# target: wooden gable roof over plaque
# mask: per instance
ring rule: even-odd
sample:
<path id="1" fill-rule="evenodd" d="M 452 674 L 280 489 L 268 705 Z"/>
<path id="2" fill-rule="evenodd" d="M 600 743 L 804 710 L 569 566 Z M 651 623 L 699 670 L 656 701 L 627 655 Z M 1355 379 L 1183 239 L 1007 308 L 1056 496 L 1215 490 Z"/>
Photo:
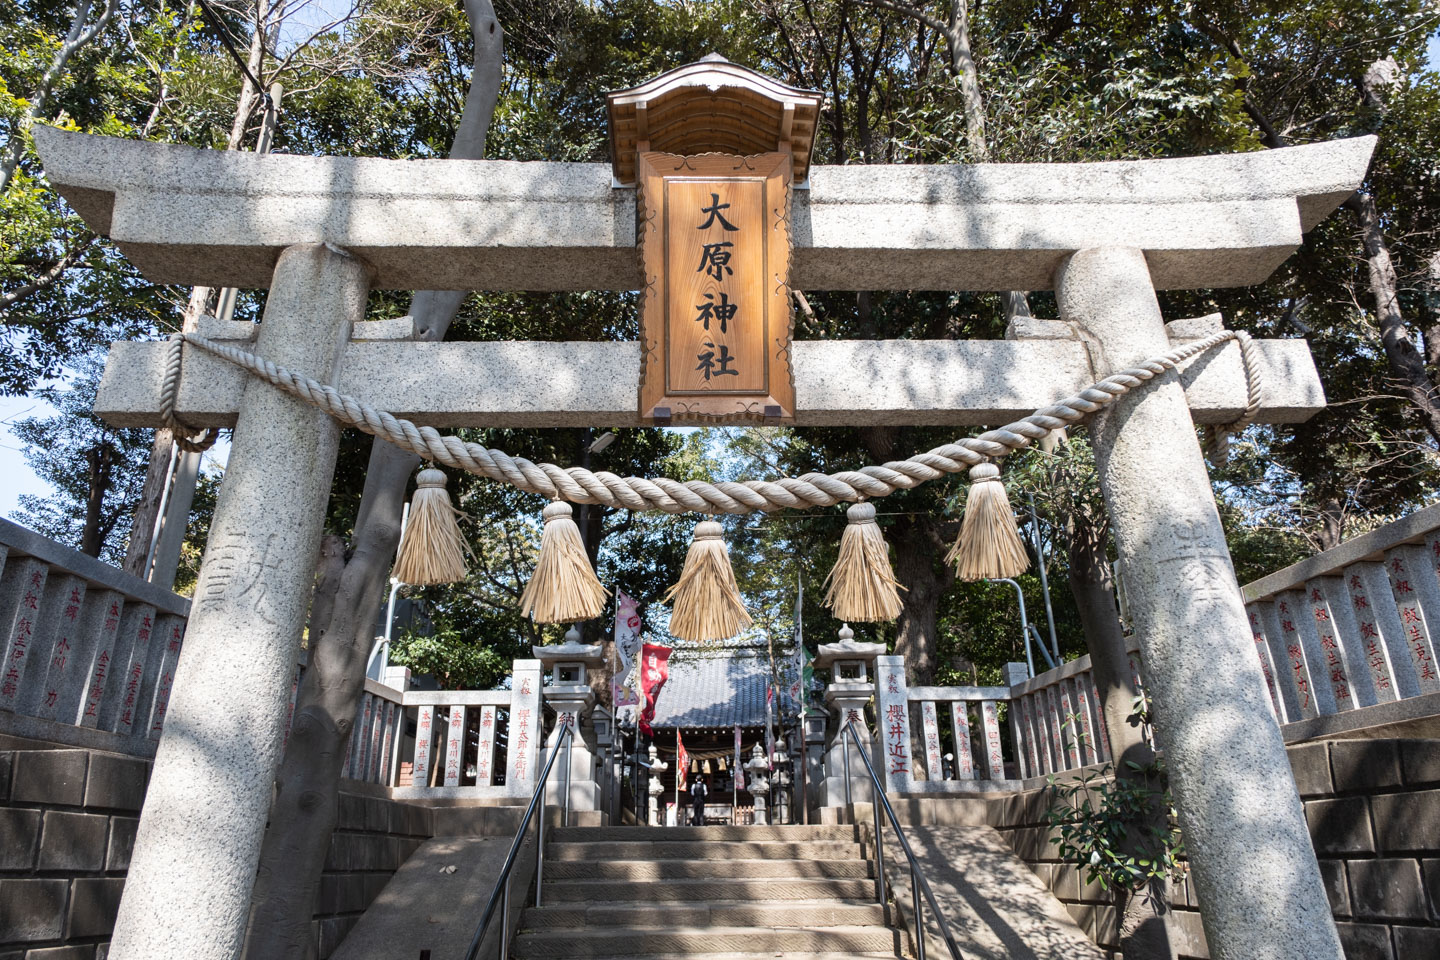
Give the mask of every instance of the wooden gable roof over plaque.
<path id="1" fill-rule="evenodd" d="M 608 93 L 612 172 L 619 184 L 632 185 L 637 181 L 637 153 L 650 150 L 687 156 L 716 153 L 744 156 L 778 151 L 791 153 L 793 181 L 803 183 L 807 178 L 819 112 L 824 102 L 824 93 L 790 87 L 712 53 L 698 62 L 675 68 L 631 89 Z"/>

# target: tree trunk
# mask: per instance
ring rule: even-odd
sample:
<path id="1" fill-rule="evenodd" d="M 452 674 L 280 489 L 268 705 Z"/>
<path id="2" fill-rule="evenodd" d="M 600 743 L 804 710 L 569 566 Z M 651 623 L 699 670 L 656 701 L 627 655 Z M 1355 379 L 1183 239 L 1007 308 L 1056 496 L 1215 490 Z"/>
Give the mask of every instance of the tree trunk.
<path id="1" fill-rule="evenodd" d="M 937 665 L 937 612 L 941 596 L 955 578 L 954 569 L 945 563 L 936 571 L 936 558 L 944 554 L 946 546 L 935 518 L 919 515 L 905 515 L 887 530 L 887 540 L 895 551 L 895 578 L 908 589 L 900 591 L 902 611 L 897 620 L 896 654 L 904 657 L 909 683 L 932 684 Z M 892 427 L 864 427 L 856 431 L 871 461 L 884 463 L 895 458 L 897 429 Z M 862 292 L 856 296 L 863 329 L 873 329 L 870 295 Z"/>
<path id="2" fill-rule="evenodd" d="M 1121 846 L 1125 852 L 1144 856 L 1144 835 L 1149 827 L 1164 829 L 1169 815 L 1162 802 L 1163 792 L 1154 771 L 1155 753 L 1143 735 L 1140 725 L 1131 719 L 1134 701 L 1138 694 L 1130 667 L 1105 551 L 1106 529 L 1073 516 L 1067 527 L 1070 535 L 1070 588 L 1078 608 L 1092 664 L 1092 676 L 1100 698 L 1116 778 L 1149 788 L 1154 799 L 1147 816 L 1130 830 Z M 1121 907 L 1120 944 L 1125 960 L 1173 960 L 1175 954 L 1167 928 L 1169 909 L 1169 882 L 1155 877 L 1141 890 L 1128 892 Z"/>
<path id="3" fill-rule="evenodd" d="M 1345 512 L 1343 502 L 1333 498 L 1325 500 L 1321 505 L 1319 515 L 1319 529 L 1316 539 L 1316 546 L 1319 551 L 1324 551 L 1339 545 L 1343 539 Z"/>
<path id="4" fill-rule="evenodd" d="M 950 53 L 951 69 L 960 81 L 968 144 L 976 161 L 988 161 L 989 153 L 985 130 L 985 116 L 978 78 L 978 70 L 974 58 L 970 39 L 969 8 L 968 0 L 952 0 L 947 43 Z"/>
<path id="5" fill-rule="evenodd" d="M 86 451 L 85 455 L 88 467 L 88 482 L 85 517 L 82 529 L 80 551 L 98 559 L 103 545 L 102 516 L 104 499 L 110 488 L 112 471 L 110 448 L 103 442 Z"/>
<path id="6" fill-rule="evenodd" d="M 1423 298 L 1424 323 L 1422 330 L 1427 365 L 1434 367 L 1433 375 L 1440 376 L 1440 253 L 1434 253 L 1428 262 L 1425 292 Z"/>
<path id="7" fill-rule="evenodd" d="M 21 122 L 14 127 L 0 162 L 0 193 L 7 189 L 24 151 L 25 132 L 35 121 L 43 119 L 48 113 L 49 98 L 55 83 L 63 74 L 69 61 L 77 51 L 95 38 L 105 28 L 115 11 L 118 0 L 108 0 L 101 14 L 94 24 L 86 26 L 92 6 L 91 0 L 79 0 L 70 28 L 65 39 L 56 50 L 49 67 L 30 96 L 28 108 Z"/>
<path id="8" fill-rule="evenodd" d="M 251 36 L 246 65 L 250 75 L 259 79 L 264 59 L 266 34 L 270 27 L 271 6 L 269 0 L 258 0 L 256 7 L 255 26 Z M 262 92 L 250 82 L 249 77 L 242 74 L 240 92 L 227 141 L 227 150 L 234 150 L 242 140 L 257 98 Z"/>
<path id="9" fill-rule="evenodd" d="M 161 502 L 171 474 L 173 435 L 167 428 L 156 429 L 151 451 L 148 468 L 140 499 L 136 507 L 123 570 L 143 579 L 148 577 L 148 564 L 155 522 L 159 515 Z"/>
<path id="10" fill-rule="evenodd" d="M 954 569 L 947 564 L 936 570 L 938 556 L 943 554 L 945 546 L 933 519 L 916 516 L 905 516 L 889 529 L 889 540 L 895 551 L 895 576 L 908 589 L 901 592 L 903 608 L 897 621 L 896 654 L 904 657 L 909 683 L 927 685 L 933 682 L 937 664 L 937 610 L 941 596 L 955 578 Z"/>
<path id="11" fill-rule="evenodd" d="M 151 548 L 164 491 L 170 481 L 173 434 L 166 428 L 157 429 L 152 445 L 146 479 L 134 515 L 123 568 L 133 575 L 148 579 L 147 561 L 151 554 Z M 193 288 L 182 317 L 181 332 L 192 332 L 198 327 L 198 319 L 208 308 L 212 288 L 200 286 Z M 161 584 L 168 589 L 172 584 Z"/>
<path id="12" fill-rule="evenodd" d="M 1423 425 L 1440 445 L 1440 391 L 1426 372 L 1424 359 L 1415 345 L 1401 311 L 1398 299 L 1396 276 L 1373 196 L 1359 191 L 1343 204 L 1356 215 L 1361 229 L 1363 246 L 1368 263 L 1370 288 L 1375 304 L 1376 319 L 1390 370 L 1400 389 L 1415 407 Z"/>
<path id="13" fill-rule="evenodd" d="M 327 614 L 324 624 L 312 632 L 309 666 L 297 697 L 295 726 L 281 762 L 276 798 L 261 853 L 245 955 L 250 960 L 302 960 L 311 949 L 310 922 L 323 864 L 335 823 L 339 783 L 346 744 L 363 687 L 371 635 L 384 598 L 387 577 L 399 538 L 405 488 L 420 459 L 376 438 L 373 444 L 353 539 L 353 551 L 336 583 L 333 602 L 317 590 L 317 610 Z M 471 85 L 450 156 L 475 160 L 483 157 L 486 137 L 499 91 L 504 37 L 489 0 L 464 0 L 476 46 Z M 417 340 L 441 340 L 467 294 L 457 291 L 419 291 L 411 301 Z"/>

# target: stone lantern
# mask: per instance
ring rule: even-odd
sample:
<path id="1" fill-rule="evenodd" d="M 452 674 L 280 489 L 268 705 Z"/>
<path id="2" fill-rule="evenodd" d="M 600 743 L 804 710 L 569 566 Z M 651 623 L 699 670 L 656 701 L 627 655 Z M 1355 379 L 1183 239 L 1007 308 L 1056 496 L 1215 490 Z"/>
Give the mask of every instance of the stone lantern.
<path id="1" fill-rule="evenodd" d="M 825 700 L 839 715 L 839 723 L 827 750 L 820 802 L 824 806 L 842 806 L 852 802 L 874 802 L 873 789 L 862 758 L 853 742 L 844 733 L 846 722 L 853 722 L 862 745 L 872 745 L 873 736 L 865 721 L 865 709 L 875 692 L 875 686 L 870 677 L 870 668 L 877 657 L 886 654 L 883 644 L 855 642 L 853 630 L 846 624 L 838 631 L 839 643 L 820 645 L 815 663 L 817 668 L 829 667 L 833 674 L 825 692 Z"/>
<path id="2" fill-rule="evenodd" d="M 790 824 L 790 789 L 792 782 L 791 759 L 783 739 L 777 742 L 776 749 L 771 758 L 774 766 L 775 814 L 775 822 L 781 824 Z"/>
<path id="3" fill-rule="evenodd" d="M 655 743 L 651 742 L 649 746 L 648 809 L 649 821 L 652 826 L 663 826 L 661 817 L 659 805 L 661 795 L 666 791 L 662 779 L 663 773 L 667 770 L 669 765 L 659 758 Z"/>
<path id="4" fill-rule="evenodd" d="M 596 697 L 588 682 L 588 667 L 603 663 L 601 646 L 580 644 L 578 628 L 571 626 L 563 644 L 531 647 L 535 656 L 550 674 L 550 684 L 542 689 L 544 700 L 556 713 L 555 726 L 546 742 L 546 753 L 555 748 L 565 724 L 571 725 L 573 735 L 568 748 L 568 770 L 565 758 L 561 758 L 551 776 L 546 793 L 546 802 L 550 804 L 566 804 L 568 783 L 568 809 L 588 811 L 600 810 L 599 791 L 595 773 L 598 749 L 597 732 L 593 725 L 584 725 L 584 720 L 596 703 Z M 540 763 L 545 763 L 549 756 L 542 756 Z"/>
<path id="5" fill-rule="evenodd" d="M 745 766 L 750 772 L 745 786 L 754 799 L 754 824 L 761 825 L 768 823 L 767 809 L 769 785 L 769 762 L 766 758 L 762 747 L 758 742 L 753 748 L 751 760 Z"/>

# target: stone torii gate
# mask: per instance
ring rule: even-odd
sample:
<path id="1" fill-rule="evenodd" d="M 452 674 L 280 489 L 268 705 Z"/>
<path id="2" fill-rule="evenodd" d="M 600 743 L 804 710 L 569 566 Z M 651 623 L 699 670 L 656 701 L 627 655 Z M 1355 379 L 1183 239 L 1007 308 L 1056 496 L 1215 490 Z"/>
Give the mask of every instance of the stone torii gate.
<path id="1" fill-rule="evenodd" d="M 614 373 L 641 366 L 638 343 L 410 343 L 404 324 L 362 322 L 369 289 L 638 290 L 636 191 L 614 182 L 610 165 L 487 161 L 397 161 L 216 152 L 37 128 L 34 136 L 49 179 L 96 232 L 110 237 L 152 282 L 270 289 L 263 323 L 202 326 L 211 337 L 253 341 L 255 353 L 420 423 L 441 426 L 639 425 L 635 385 Z M 1241 155 L 1093 164 L 814 167 L 792 197 L 790 285 L 803 290 L 1055 290 L 1064 324 L 1037 323 L 1004 342 L 851 341 L 794 343 L 795 425 L 992 424 L 1019 416 L 1201 332 L 1162 320 L 1155 289 L 1236 287 L 1264 281 L 1320 219 L 1358 188 L 1375 142 L 1364 138 Z M 322 414 L 188 345 L 176 412 L 187 425 L 234 427 L 232 447 L 111 947 L 113 960 L 232 960 L 241 945 L 336 452 L 338 428 Z M 1229 343 L 1119 401 L 1094 423 L 1097 460 L 1213 956 L 1251 960 L 1341 960 L 1342 955 L 1293 780 L 1255 653 L 1193 423 L 1232 423 L 1246 406 L 1238 346 Z M 123 343 L 113 346 L 96 411 L 117 426 L 159 426 L 164 343 Z M 1301 422 L 1325 404 L 1304 341 L 1259 342 L 1268 392 L 1260 422 Z M 716 85 L 745 85 L 738 69 L 711 65 Z M 787 144 L 788 124 L 767 142 Z"/>

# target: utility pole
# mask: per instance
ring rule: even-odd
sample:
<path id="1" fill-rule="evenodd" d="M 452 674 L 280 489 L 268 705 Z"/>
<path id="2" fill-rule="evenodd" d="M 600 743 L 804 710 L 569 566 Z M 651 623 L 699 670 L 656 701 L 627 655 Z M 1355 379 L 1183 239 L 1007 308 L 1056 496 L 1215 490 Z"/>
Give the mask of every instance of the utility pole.
<path id="1" fill-rule="evenodd" d="M 150 541 L 150 549 L 145 568 L 145 578 L 168 590 L 173 587 L 197 482 L 202 454 L 173 448 L 171 459 L 171 469 L 161 501 L 161 510 Z M 274 83 L 270 87 L 255 152 L 262 155 L 270 152 L 283 90 L 281 83 Z M 223 321 L 233 320 L 238 290 L 234 288 L 222 288 L 217 298 L 216 319 Z M 185 317 L 184 332 L 193 332 L 198 323 L 198 314 L 193 313 Z"/>

